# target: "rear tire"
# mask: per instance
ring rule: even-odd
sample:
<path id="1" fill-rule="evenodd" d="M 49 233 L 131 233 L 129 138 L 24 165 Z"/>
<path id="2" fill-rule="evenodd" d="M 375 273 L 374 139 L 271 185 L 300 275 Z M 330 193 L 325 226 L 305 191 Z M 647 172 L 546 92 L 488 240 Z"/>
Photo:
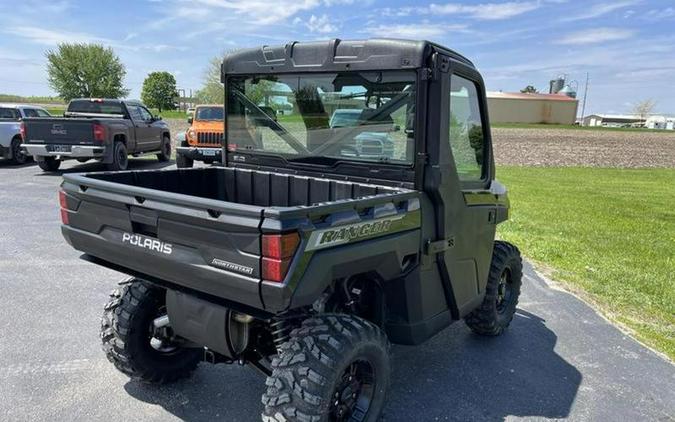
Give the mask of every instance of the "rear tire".
<path id="1" fill-rule="evenodd" d="M 169 137 L 168 136 L 164 136 L 160 147 L 160 151 L 161 151 L 157 156 L 159 162 L 166 162 L 170 161 L 171 157 L 171 141 Z"/>
<path id="2" fill-rule="evenodd" d="M 128 155 L 126 147 L 122 142 L 116 141 L 113 145 L 113 161 L 107 165 L 108 169 L 112 171 L 117 171 L 126 170 L 128 167 Z"/>
<path id="3" fill-rule="evenodd" d="M 355 316 L 336 314 L 316 317 L 305 320 L 300 328 L 292 331 L 289 340 L 281 346 L 281 354 L 273 359 L 271 376 L 266 379 L 267 390 L 261 399 L 265 407 L 261 418 L 265 422 L 323 421 L 376 421 L 381 413 L 390 379 L 389 343 L 384 333 L 376 325 Z"/>
<path id="4" fill-rule="evenodd" d="M 29 159 L 30 157 L 25 154 L 21 148 L 22 139 L 16 136 L 11 142 L 12 161 L 14 164 L 21 165 L 25 164 Z"/>
<path id="5" fill-rule="evenodd" d="M 101 322 L 101 333 L 102 347 L 108 359 L 119 370 L 132 378 L 151 383 L 166 383 L 190 376 L 202 359 L 203 353 L 201 349 L 194 348 L 168 347 L 167 351 L 158 350 L 151 344 L 153 320 L 162 314 L 165 303 L 165 290 L 144 281 L 132 277 L 120 283 L 121 287 L 110 294 L 110 301 L 106 304 Z"/>
<path id="6" fill-rule="evenodd" d="M 61 160 L 57 159 L 54 157 L 45 157 L 43 161 L 38 161 L 38 165 L 43 171 L 48 172 L 52 172 L 58 170 L 61 164 Z"/>
<path id="7" fill-rule="evenodd" d="M 465 322 L 471 330 L 478 334 L 488 336 L 498 336 L 508 327 L 514 316 L 520 293 L 522 281 L 522 258 L 517 247 L 509 243 L 495 240 L 492 259 L 484 300 L 480 306 L 465 317 Z"/>

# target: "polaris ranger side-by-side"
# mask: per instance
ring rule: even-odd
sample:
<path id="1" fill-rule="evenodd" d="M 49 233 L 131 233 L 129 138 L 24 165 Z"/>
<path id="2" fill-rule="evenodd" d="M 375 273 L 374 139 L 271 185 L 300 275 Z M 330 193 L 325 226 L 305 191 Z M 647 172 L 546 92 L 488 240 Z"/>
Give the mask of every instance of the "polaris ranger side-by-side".
<path id="1" fill-rule="evenodd" d="M 426 341 L 454 321 L 463 319 L 475 333 L 491 336 L 501 334 L 514 315 L 521 285 L 521 259 L 517 247 L 494 239 L 497 224 L 507 219 L 509 206 L 505 187 L 496 181 L 483 79 L 470 61 L 451 50 L 430 42 L 377 39 L 365 41 L 331 40 L 243 50 L 225 56 L 221 75 L 225 87 L 223 157 L 224 167 L 65 175 L 60 196 L 63 235 L 87 260 L 131 275 L 113 294 L 103 313 L 101 337 L 106 355 L 118 369 L 134 378 L 150 382 L 167 382 L 190 375 L 200 361 L 249 364 L 267 375 L 263 421 L 373 421 L 381 414 L 390 377 L 390 343 L 415 345 Z M 359 110 L 344 124 L 331 124 L 331 117 L 348 109 Z M 271 117 L 269 107 L 288 111 Z"/>

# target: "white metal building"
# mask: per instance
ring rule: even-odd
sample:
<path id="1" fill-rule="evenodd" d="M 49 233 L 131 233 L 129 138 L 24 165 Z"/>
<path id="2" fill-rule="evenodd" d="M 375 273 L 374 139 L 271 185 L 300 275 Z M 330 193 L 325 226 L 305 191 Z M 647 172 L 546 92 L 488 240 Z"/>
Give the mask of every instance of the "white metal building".
<path id="1" fill-rule="evenodd" d="M 489 115 L 491 123 L 534 123 L 557 124 L 574 124 L 577 112 L 578 100 L 562 94 L 516 93 L 494 92 L 487 92 Z"/>

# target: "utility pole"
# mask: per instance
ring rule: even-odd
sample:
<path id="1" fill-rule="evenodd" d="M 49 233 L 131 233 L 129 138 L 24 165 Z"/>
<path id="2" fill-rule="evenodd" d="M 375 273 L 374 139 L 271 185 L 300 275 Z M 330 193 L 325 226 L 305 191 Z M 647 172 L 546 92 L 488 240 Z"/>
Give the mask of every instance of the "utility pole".
<path id="1" fill-rule="evenodd" d="M 588 90 L 589 78 L 589 74 L 590 73 L 586 72 L 586 79 L 584 92 L 582 104 L 581 121 L 583 127 L 583 120 L 585 115 L 585 111 L 587 95 Z"/>

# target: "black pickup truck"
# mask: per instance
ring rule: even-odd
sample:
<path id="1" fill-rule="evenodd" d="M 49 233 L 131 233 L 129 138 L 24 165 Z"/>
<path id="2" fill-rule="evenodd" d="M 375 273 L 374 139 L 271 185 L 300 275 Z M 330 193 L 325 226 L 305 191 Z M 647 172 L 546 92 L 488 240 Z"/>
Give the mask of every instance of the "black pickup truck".
<path id="1" fill-rule="evenodd" d="M 517 247 L 494 239 L 497 224 L 508 219 L 509 204 L 505 187 L 496 180 L 483 79 L 469 60 L 449 49 L 426 41 L 381 40 L 296 43 L 237 51 L 226 56 L 221 67 L 225 93 L 224 167 L 64 175 L 60 199 L 63 236 L 89 261 L 130 275 L 113 294 L 103 313 L 101 337 L 107 358 L 122 372 L 147 382 L 167 382 L 190 375 L 199 362 L 250 364 L 267 376 L 262 421 L 376 421 L 381 412 L 391 375 L 389 342 L 413 345 L 424 342 L 455 321 L 463 319 L 474 332 L 488 336 L 500 335 L 512 321 L 520 291 L 522 266 Z M 378 152 L 374 143 L 364 155 L 354 146 L 363 133 L 386 137 L 393 145 Z M 332 114 L 349 107 L 358 110 L 359 118 L 343 125 L 330 124 Z M 272 104 L 294 111 L 272 118 L 264 109 Z"/>
<path id="2" fill-rule="evenodd" d="M 168 161 L 171 156 L 171 141 L 169 127 L 160 117 L 153 116 L 144 105 L 136 101 L 130 101 L 110 99 L 73 99 L 69 103 L 63 118 L 33 118 L 24 120 L 22 129 L 24 138 L 23 149 L 37 161 L 43 171 L 54 171 L 58 169 L 62 160 L 71 158 L 83 162 L 96 159 L 106 164 L 109 170 L 123 170 L 127 169 L 129 153 L 135 156 L 142 154 L 155 153 L 160 161 Z"/>

